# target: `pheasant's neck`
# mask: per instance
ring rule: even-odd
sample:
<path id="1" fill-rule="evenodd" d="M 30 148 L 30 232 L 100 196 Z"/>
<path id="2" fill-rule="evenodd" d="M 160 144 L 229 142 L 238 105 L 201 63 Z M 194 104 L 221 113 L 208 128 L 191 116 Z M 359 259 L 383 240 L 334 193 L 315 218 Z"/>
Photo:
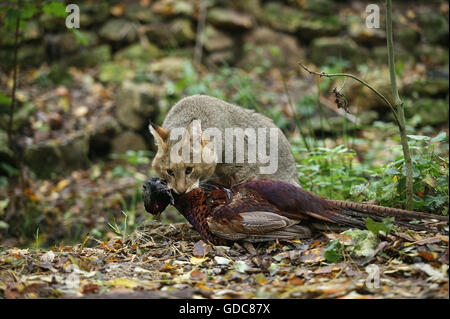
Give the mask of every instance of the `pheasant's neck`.
<path id="1" fill-rule="evenodd" d="M 207 204 L 207 197 L 204 190 L 200 188 L 198 188 L 186 194 L 184 194 L 175 198 L 175 207 L 189 222 L 201 236 L 203 240 L 212 242 L 214 244 L 219 244 L 223 245 L 227 242 L 217 237 L 210 232 L 207 221 L 207 216 L 210 214 L 213 207 Z"/>

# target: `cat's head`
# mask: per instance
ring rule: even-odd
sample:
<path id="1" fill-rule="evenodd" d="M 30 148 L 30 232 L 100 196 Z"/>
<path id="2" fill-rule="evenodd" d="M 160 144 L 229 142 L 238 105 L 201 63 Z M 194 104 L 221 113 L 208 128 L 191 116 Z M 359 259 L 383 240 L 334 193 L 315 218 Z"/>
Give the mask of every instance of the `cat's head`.
<path id="1" fill-rule="evenodd" d="M 169 130 L 152 123 L 149 126 L 150 131 L 153 136 L 158 147 L 158 150 L 153 161 L 152 166 L 158 176 L 167 180 L 169 188 L 179 194 L 186 193 L 199 186 L 200 180 L 206 180 L 212 176 L 215 170 L 217 162 L 217 156 L 214 151 L 213 143 L 204 137 L 202 133 L 201 122 L 198 120 L 194 120 L 185 128 L 180 128 Z"/>

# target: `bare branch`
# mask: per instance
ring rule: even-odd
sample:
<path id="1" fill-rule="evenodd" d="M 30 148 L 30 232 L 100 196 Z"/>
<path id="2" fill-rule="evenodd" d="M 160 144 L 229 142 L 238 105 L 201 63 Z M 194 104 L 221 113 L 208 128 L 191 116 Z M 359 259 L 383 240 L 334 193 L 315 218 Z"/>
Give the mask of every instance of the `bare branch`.
<path id="1" fill-rule="evenodd" d="M 346 73 L 332 73 L 318 72 L 310 70 L 310 69 L 300 61 L 298 61 L 299 66 L 301 67 L 309 73 L 315 75 L 322 77 L 344 77 L 351 78 L 359 82 L 370 89 L 373 92 L 385 102 L 391 109 L 394 115 L 395 119 L 398 125 L 398 123 L 397 112 L 395 108 L 387 99 L 387 98 L 374 88 L 366 82 L 363 80 L 359 78 L 354 75 Z"/>

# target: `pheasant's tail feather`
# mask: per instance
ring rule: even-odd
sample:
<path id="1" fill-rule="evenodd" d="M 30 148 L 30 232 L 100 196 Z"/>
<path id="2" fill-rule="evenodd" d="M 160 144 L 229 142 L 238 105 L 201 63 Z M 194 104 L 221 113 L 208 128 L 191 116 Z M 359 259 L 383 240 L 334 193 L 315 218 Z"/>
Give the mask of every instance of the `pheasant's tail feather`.
<path id="1" fill-rule="evenodd" d="M 351 202 L 347 201 L 335 200 L 328 199 L 327 201 L 331 204 L 340 208 L 343 209 L 349 210 L 348 213 L 354 212 L 356 215 L 361 216 L 361 214 L 367 214 L 367 217 L 371 217 L 375 215 L 382 217 L 394 217 L 398 220 L 404 220 L 409 221 L 413 220 L 430 219 L 435 219 L 448 222 L 449 218 L 446 216 L 436 215 L 428 213 L 411 211 L 400 209 L 369 204 Z"/>

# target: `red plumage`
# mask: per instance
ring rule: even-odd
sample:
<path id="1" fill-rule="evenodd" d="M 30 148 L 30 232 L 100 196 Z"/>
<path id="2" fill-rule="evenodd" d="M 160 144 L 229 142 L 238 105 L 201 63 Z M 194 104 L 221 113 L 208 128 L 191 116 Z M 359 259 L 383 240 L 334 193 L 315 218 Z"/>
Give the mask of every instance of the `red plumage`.
<path id="1" fill-rule="evenodd" d="M 420 225 L 413 225 L 401 221 L 432 218 L 448 221 L 448 217 L 365 204 L 325 199 L 291 184 L 285 182 L 266 180 L 257 180 L 243 183 L 235 186 L 230 189 L 218 184 L 203 184 L 188 193 L 178 195 L 171 192 L 162 179 L 150 179 L 144 186 L 144 203 L 147 211 L 153 214 L 160 214 L 170 202 L 172 203 L 200 234 L 202 238 L 215 244 L 225 244 L 230 240 L 263 241 L 277 238 L 282 239 L 305 238 L 310 237 L 313 230 L 325 224 L 361 228 L 365 227 L 364 217 L 370 217 L 377 221 L 389 216 L 396 216 L 396 223 L 406 225 L 411 228 L 424 228 Z"/>

